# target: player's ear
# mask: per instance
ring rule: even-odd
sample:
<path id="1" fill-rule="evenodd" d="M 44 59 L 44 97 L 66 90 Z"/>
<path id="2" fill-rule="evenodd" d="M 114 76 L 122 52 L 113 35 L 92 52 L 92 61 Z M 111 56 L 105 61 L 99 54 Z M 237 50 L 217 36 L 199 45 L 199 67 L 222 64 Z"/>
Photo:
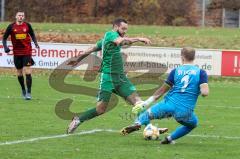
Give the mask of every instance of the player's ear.
<path id="1" fill-rule="evenodd" d="M 114 23 L 113 28 L 114 30 L 118 30 L 118 26 L 115 24 Z"/>
<path id="2" fill-rule="evenodd" d="M 181 56 L 182 64 L 184 62 L 184 58 L 181 54 Z"/>

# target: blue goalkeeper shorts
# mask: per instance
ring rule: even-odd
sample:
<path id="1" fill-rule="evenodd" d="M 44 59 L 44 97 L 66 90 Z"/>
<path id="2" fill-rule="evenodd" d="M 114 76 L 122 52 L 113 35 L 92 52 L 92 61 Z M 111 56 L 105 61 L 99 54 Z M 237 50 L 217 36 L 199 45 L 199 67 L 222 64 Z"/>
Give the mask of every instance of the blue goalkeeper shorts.
<path id="1" fill-rule="evenodd" d="M 162 101 L 152 106 L 146 111 L 139 116 L 136 122 L 141 124 L 142 125 L 146 125 L 150 123 L 150 120 L 155 119 L 169 118 L 172 117 L 178 122 L 183 125 L 192 127 L 196 127 L 196 126 L 198 122 L 197 116 L 195 114 L 191 109 L 184 107 L 177 106 L 173 103 L 169 101 L 163 100 Z"/>

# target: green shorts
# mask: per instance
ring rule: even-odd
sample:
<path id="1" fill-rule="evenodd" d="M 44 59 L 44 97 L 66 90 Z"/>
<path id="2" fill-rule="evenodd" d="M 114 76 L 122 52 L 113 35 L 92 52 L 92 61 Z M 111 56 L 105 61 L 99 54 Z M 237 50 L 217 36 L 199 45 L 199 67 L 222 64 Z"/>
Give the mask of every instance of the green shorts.
<path id="1" fill-rule="evenodd" d="M 114 93 L 124 98 L 125 99 L 129 96 L 136 91 L 136 89 L 135 87 L 129 80 L 126 76 L 125 74 L 113 74 L 101 73 L 100 80 L 100 84 L 98 96 L 98 101 L 100 101 L 109 102 L 112 93 Z"/>

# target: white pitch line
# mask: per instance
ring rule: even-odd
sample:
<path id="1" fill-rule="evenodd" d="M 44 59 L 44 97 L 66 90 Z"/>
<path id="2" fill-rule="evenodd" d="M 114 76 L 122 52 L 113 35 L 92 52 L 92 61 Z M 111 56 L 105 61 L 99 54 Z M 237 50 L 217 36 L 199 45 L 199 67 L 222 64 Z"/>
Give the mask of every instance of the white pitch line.
<path id="1" fill-rule="evenodd" d="M 22 140 L 10 141 L 0 143 L 0 146 L 7 145 L 11 145 L 23 143 L 27 143 L 37 141 L 52 139 L 60 138 L 64 138 L 70 136 L 79 135 L 92 134 L 98 132 L 102 132 L 105 130 L 99 129 L 96 129 L 88 131 L 83 131 L 78 133 L 72 134 L 64 134 L 51 136 L 39 137 L 27 139 Z"/>
<path id="2" fill-rule="evenodd" d="M 195 137 L 208 138 L 219 138 L 230 139 L 239 140 L 240 138 L 240 136 L 224 136 L 210 135 L 199 135 L 195 134 L 197 135 L 188 135 L 186 136 Z"/>
<path id="3" fill-rule="evenodd" d="M 93 129 L 93 130 L 78 132 L 80 133 L 70 134 L 64 134 L 51 136 L 39 137 L 27 139 L 21 140 L 12 141 L 0 142 L 0 146 L 11 145 L 19 144 L 24 143 L 29 143 L 37 141 L 48 140 L 48 139 L 65 138 L 71 136 L 79 136 L 87 134 L 92 134 L 100 132 L 104 132 L 119 133 L 119 131 L 118 130 L 108 129 Z M 192 137 L 209 138 L 218 138 L 229 139 L 240 140 L 240 136 L 226 136 L 208 135 L 199 135 L 195 134 L 197 135 L 188 135 L 186 136 Z"/>
<path id="4" fill-rule="evenodd" d="M 209 105 L 205 104 L 207 105 L 198 105 L 196 106 L 203 107 L 211 107 L 220 108 L 233 109 L 240 109 L 240 106 L 227 106 L 213 105 Z"/>

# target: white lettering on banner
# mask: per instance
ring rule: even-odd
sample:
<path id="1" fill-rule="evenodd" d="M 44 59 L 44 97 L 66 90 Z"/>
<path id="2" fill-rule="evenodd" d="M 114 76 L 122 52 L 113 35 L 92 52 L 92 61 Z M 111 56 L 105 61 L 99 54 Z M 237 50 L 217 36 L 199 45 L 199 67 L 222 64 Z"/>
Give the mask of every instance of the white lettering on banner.
<path id="1" fill-rule="evenodd" d="M 126 71 L 130 71 L 145 72 L 149 71 L 154 73 L 165 72 L 169 72 L 173 69 L 181 65 L 180 51 L 182 50 L 179 48 L 167 48 L 153 47 L 149 47 L 131 46 L 133 47 L 123 49 L 124 57 L 126 59 L 125 66 Z M 41 49 L 35 49 L 34 44 L 33 47 L 32 53 L 35 63 L 34 68 L 54 69 L 70 58 L 83 54 L 83 51 L 95 44 L 78 44 L 56 43 L 39 43 Z M 209 75 L 221 75 L 221 62 L 222 52 L 219 50 L 196 50 L 196 56 L 195 65 L 201 68 L 206 70 Z M 4 53 L 0 57 L 0 67 L 14 67 L 13 61 L 12 54 L 5 54 L 3 48 L 0 47 L 0 53 Z M 77 68 L 78 70 L 93 69 L 95 70 L 100 67 L 101 63 L 93 58 L 88 58 L 84 65 L 82 65 Z M 95 54 L 99 57 L 101 57 L 101 51 Z M 238 63 L 238 59 L 236 59 L 234 64 Z M 66 67 L 66 69 L 70 69 L 72 67 Z M 12 42 L 8 42 L 9 45 Z"/>
<path id="2" fill-rule="evenodd" d="M 234 64 L 233 73 L 238 73 L 239 75 L 240 71 L 240 56 L 234 56 Z"/>
<path id="3" fill-rule="evenodd" d="M 238 56 L 234 56 L 234 67 L 238 67 Z"/>

